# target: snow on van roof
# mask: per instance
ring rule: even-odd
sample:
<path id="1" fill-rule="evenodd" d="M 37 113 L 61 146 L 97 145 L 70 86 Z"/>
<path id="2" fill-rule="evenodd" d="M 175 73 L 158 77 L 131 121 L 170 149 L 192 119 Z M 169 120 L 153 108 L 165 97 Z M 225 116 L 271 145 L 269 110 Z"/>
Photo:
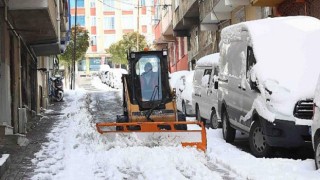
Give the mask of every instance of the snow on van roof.
<path id="1" fill-rule="evenodd" d="M 262 82 L 269 79 L 276 80 L 280 85 L 289 89 L 298 91 L 301 93 L 312 96 L 315 89 L 316 82 L 320 71 L 320 63 L 319 59 L 320 55 L 320 20 L 312 17 L 302 16 L 294 16 L 290 17 L 284 17 L 270 18 L 245 22 L 230 26 L 223 29 L 221 35 L 222 40 L 221 45 L 224 43 L 228 44 L 231 41 L 241 39 L 241 33 L 244 31 L 248 31 L 249 36 L 247 40 L 252 43 L 255 57 L 257 62 L 254 68 L 259 81 Z"/>
<path id="2" fill-rule="evenodd" d="M 217 64 L 219 63 L 219 59 L 220 55 L 219 53 L 212 53 L 214 54 L 210 54 L 200 58 L 196 63 L 197 66 L 214 66 L 212 65 Z"/>

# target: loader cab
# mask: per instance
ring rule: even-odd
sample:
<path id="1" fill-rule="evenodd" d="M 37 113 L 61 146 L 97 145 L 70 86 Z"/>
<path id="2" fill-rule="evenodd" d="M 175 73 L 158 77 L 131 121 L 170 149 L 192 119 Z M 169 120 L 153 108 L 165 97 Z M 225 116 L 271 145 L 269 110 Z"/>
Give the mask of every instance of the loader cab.
<path id="1" fill-rule="evenodd" d="M 130 71 L 130 75 L 133 79 L 131 87 L 132 89 L 130 94 L 131 94 L 133 104 L 138 104 L 140 110 L 145 110 L 153 108 L 158 109 L 164 109 L 166 102 L 172 101 L 172 96 L 171 96 L 167 70 L 167 51 L 142 51 L 140 52 L 130 52 L 129 57 Z"/>

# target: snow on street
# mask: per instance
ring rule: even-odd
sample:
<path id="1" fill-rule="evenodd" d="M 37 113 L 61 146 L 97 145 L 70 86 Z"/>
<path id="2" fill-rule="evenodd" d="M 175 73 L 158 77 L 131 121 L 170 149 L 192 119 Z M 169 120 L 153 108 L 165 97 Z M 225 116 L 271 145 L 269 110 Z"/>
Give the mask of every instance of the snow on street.
<path id="1" fill-rule="evenodd" d="M 105 112 L 108 108 L 117 109 L 121 112 L 121 106 L 116 103 L 112 104 L 119 107 L 112 107 L 101 102 L 105 101 L 112 102 L 116 93 L 120 96 L 120 91 L 115 91 L 98 82 L 97 79 L 93 79 L 92 83 L 97 89 L 104 90 L 101 96 L 96 95 L 95 92 L 89 92 L 83 89 L 78 89 L 75 91 L 68 91 L 65 101 L 70 105 L 63 110 L 64 115 L 59 116 L 62 119 L 55 127 L 49 135 L 50 142 L 43 145 L 41 150 L 37 153 L 33 162 L 36 166 L 35 175 L 32 179 L 202 179 L 295 179 L 320 179 L 320 171 L 315 171 L 314 159 L 301 160 L 297 160 L 278 158 L 256 158 L 246 152 L 240 150 L 234 146 L 225 142 L 222 137 L 221 129 L 207 131 L 208 143 L 208 148 L 206 154 L 193 148 L 171 147 L 157 146 L 159 147 L 148 147 L 134 144 L 133 142 L 107 142 L 106 137 L 98 133 L 96 130 L 95 124 L 98 111 L 103 105 Z M 108 112 L 111 114 L 115 112 Z"/>

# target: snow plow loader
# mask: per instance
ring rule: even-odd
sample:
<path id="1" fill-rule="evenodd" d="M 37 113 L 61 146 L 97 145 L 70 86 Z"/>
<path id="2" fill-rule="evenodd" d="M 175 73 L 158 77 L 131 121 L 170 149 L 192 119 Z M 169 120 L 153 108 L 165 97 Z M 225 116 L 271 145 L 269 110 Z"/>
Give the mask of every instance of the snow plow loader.
<path id="1" fill-rule="evenodd" d="M 193 146 L 203 151 L 206 151 L 207 143 L 205 127 L 201 121 L 186 121 L 185 115 L 177 111 L 175 96 L 175 89 L 171 89 L 169 82 L 168 66 L 167 61 L 167 50 L 160 51 L 149 51 L 129 52 L 127 56 L 129 68 L 128 74 L 122 76 L 123 88 L 123 114 L 116 117 L 116 122 L 105 122 L 97 123 L 96 126 L 99 133 L 109 136 L 134 134 L 143 141 L 150 141 L 156 139 L 173 142 L 184 146 Z"/>

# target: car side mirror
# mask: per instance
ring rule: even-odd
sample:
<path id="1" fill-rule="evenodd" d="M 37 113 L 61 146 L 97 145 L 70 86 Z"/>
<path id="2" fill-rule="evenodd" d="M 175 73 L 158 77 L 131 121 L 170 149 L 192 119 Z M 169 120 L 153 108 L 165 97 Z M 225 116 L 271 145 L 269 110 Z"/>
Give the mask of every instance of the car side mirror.
<path id="1" fill-rule="evenodd" d="M 260 91 L 256 82 L 257 81 L 252 81 L 250 78 L 250 88 L 255 91 L 259 93 L 260 93 Z"/>

